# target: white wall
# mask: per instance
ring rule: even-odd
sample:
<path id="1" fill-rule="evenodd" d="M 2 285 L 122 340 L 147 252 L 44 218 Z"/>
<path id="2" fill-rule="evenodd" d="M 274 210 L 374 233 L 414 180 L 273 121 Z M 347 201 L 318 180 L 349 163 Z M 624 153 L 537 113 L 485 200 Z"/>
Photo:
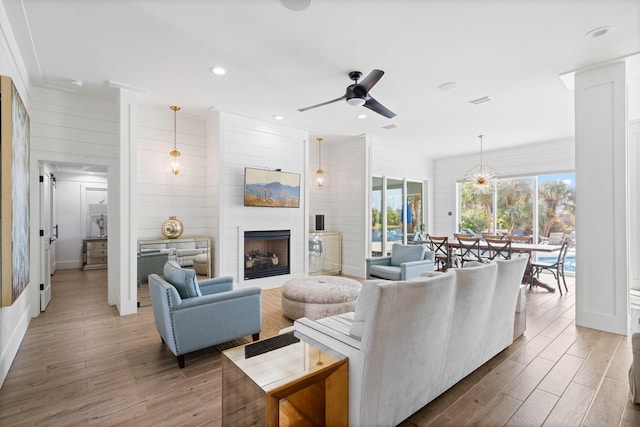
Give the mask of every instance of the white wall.
<path id="1" fill-rule="evenodd" d="M 284 229 L 291 229 L 290 254 L 290 267 L 291 275 L 304 274 L 307 251 L 307 209 L 306 200 L 308 176 L 306 172 L 307 158 L 307 132 L 228 113 L 213 113 L 209 120 L 218 121 L 218 124 L 209 123 L 209 130 L 218 131 L 218 135 L 210 135 L 208 139 L 220 141 L 218 145 L 209 148 L 217 151 L 210 154 L 209 161 L 214 162 L 211 156 L 219 156 L 222 163 L 218 165 L 218 200 L 209 200 L 210 205 L 217 205 L 220 211 L 219 232 L 217 240 L 216 263 L 219 267 L 219 276 L 229 275 L 234 277 L 241 286 L 259 286 L 263 288 L 279 286 L 286 280 L 288 276 L 281 276 L 244 281 L 244 258 L 242 252 L 244 231 Z M 301 199 L 299 208 L 265 208 L 244 206 L 244 167 L 276 169 L 301 174 Z M 210 171 L 210 176 L 216 176 L 216 171 Z"/>
<path id="2" fill-rule="evenodd" d="M 81 175 L 65 173 L 54 173 L 56 180 L 56 189 L 55 212 L 58 229 L 58 238 L 55 243 L 56 247 L 55 256 L 56 269 L 73 269 L 82 267 L 82 239 L 88 237 L 86 233 L 87 218 L 85 214 L 87 206 L 83 206 L 84 194 L 87 188 L 107 188 L 106 176 L 99 176 Z"/>
<path id="3" fill-rule="evenodd" d="M 545 142 L 496 151 L 483 151 L 483 163 L 493 169 L 499 177 L 521 176 L 573 171 L 575 167 L 574 141 L 570 139 Z M 434 162 L 434 183 L 433 190 L 434 198 L 433 203 L 434 221 L 430 231 L 433 235 L 451 235 L 459 230 L 456 221 L 456 183 L 464 180 L 465 173 L 479 162 L 479 152 L 471 155 L 439 159 Z"/>
<path id="4" fill-rule="evenodd" d="M 176 216 L 184 225 L 183 237 L 210 236 L 209 219 L 206 202 L 208 194 L 208 167 L 207 122 L 204 118 L 198 117 L 181 110 L 176 113 L 177 147 L 180 152 L 180 171 L 178 175 L 172 175 L 170 166 L 172 158 L 168 153 L 172 150 L 174 141 L 173 112 L 169 107 L 163 108 L 139 106 L 138 110 L 137 141 L 137 225 L 138 239 L 162 239 L 161 225 L 170 216 Z"/>
<path id="5" fill-rule="evenodd" d="M 369 177 L 369 144 L 365 136 L 347 137 L 323 136 L 321 164 L 327 179 L 326 188 L 318 189 L 313 183 L 318 165 L 318 144 L 315 136 L 310 139 L 309 160 L 309 211 L 308 222 L 310 231 L 315 229 L 315 214 L 325 215 L 325 230 L 340 232 L 342 237 L 342 274 L 365 278 L 365 267 L 364 260 L 367 255 L 367 227 L 368 197 L 370 190 Z"/>

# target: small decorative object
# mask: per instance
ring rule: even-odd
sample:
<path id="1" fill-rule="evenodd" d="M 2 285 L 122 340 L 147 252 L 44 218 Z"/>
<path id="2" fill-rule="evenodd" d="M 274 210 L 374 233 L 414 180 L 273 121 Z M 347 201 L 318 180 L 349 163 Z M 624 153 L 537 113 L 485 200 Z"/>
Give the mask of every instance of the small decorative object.
<path id="1" fill-rule="evenodd" d="M 253 259 L 250 255 L 248 256 L 246 256 L 245 263 L 245 268 L 253 268 L 254 264 Z"/>
<path id="2" fill-rule="evenodd" d="M 105 226 L 104 215 L 101 214 L 99 218 L 96 221 L 99 228 L 99 236 L 100 238 L 105 237 Z"/>
<path id="3" fill-rule="evenodd" d="M 179 238 L 182 234 L 184 230 L 183 223 L 174 216 L 170 216 L 162 225 L 161 230 L 164 236 L 171 239 Z"/>
<path id="4" fill-rule="evenodd" d="M 272 265 L 278 265 L 279 261 L 279 260 L 276 254 L 274 252 L 272 255 Z"/>

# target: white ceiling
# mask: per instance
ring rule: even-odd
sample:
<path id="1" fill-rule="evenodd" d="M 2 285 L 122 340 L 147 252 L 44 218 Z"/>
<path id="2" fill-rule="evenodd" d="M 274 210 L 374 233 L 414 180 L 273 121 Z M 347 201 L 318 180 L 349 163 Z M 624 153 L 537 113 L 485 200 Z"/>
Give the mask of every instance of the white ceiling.
<path id="1" fill-rule="evenodd" d="M 140 103 L 168 109 L 169 105 L 182 105 L 184 114 L 206 114 L 212 107 L 269 121 L 277 114 L 283 115 L 282 124 L 307 129 L 331 141 L 331 136 L 370 134 L 377 143 L 410 150 L 416 155 L 436 158 L 478 150 L 478 134 L 485 133 L 484 150 L 573 137 L 573 95 L 558 77 L 563 73 L 640 52 L 640 0 L 367 0 L 314 0 L 308 9 L 294 13 L 277 0 L 2 0 L 33 84 L 65 90 L 89 96 L 113 97 L 116 90 L 106 84 L 110 81 L 145 91 Z M 349 84 L 348 71 L 359 70 L 366 76 L 375 67 L 386 72 L 370 94 L 398 115 L 390 120 L 362 107 L 351 107 L 342 101 L 304 112 L 296 110 L 341 96 Z M 631 88 L 631 115 L 640 118 L 640 74 L 635 70 Z M 601 38 L 585 38 L 587 31 L 606 25 L 614 29 Z M 485 96 L 493 97 L 495 101 L 475 106 L 467 101 Z M 217 76 L 208 71 L 212 65 L 225 66 L 227 75 Z M 458 82 L 455 90 L 441 91 L 437 86 L 449 81 Z M 71 78 L 84 81 L 82 88 L 70 84 Z M 360 111 L 368 114 L 366 119 L 355 118 Z M 392 124 L 398 126 L 390 131 L 382 127 Z"/>

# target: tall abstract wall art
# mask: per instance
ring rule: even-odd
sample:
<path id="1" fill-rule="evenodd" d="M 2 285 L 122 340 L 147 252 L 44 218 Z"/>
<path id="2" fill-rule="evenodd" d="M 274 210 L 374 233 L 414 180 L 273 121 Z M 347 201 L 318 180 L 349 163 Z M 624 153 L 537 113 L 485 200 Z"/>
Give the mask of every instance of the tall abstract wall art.
<path id="1" fill-rule="evenodd" d="M 0 233 L 1 243 L 0 248 L 1 306 L 11 306 L 29 284 L 30 262 L 30 249 L 29 158 L 30 119 L 26 109 L 10 77 L 0 76 L 0 151 L 1 155 L 0 166 L 0 213 L 1 225 Z"/>

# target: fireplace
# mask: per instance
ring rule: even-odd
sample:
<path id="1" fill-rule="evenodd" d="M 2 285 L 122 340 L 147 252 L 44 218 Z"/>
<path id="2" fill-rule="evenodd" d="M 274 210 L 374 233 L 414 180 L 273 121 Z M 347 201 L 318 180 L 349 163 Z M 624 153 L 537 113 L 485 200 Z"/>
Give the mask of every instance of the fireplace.
<path id="1" fill-rule="evenodd" d="M 268 230 L 264 231 L 244 231 L 244 280 L 268 277 L 289 274 L 290 272 L 289 260 L 290 244 L 290 230 Z"/>

